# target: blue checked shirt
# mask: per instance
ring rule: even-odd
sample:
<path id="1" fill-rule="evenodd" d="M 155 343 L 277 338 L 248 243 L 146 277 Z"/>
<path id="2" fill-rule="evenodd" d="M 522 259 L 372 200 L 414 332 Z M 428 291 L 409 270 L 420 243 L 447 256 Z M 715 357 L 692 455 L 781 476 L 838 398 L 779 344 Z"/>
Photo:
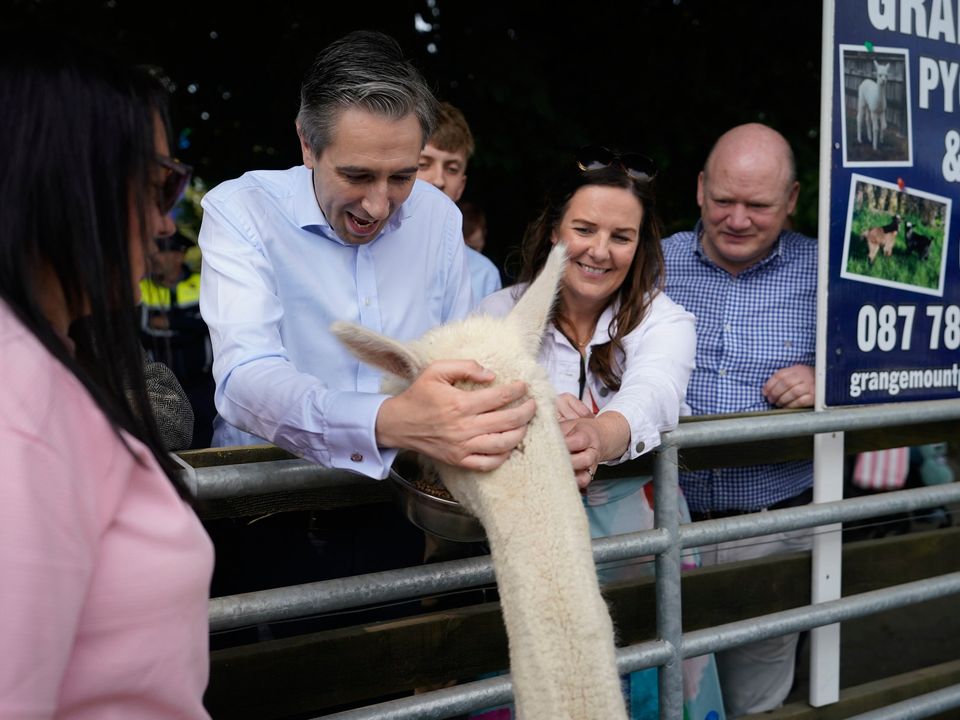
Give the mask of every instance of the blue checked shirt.
<path id="1" fill-rule="evenodd" d="M 692 232 L 680 232 L 663 240 L 667 295 L 696 316 L 697 344 L 696 365 L 690 380 L 686 399 L 694 415 L 751 412 L 773 409 L 762 395 L 762 386 L 776 370 L 798 364 L 815 365 L 817 258 L 817 241 L 795 232 L 782 232 L 770 256 L 735 276 L 718 267 L 702 251 L 699 241 L 702 226 L 699 222 Z M 680 473 L 680 483 L 691 511 L 758 510 L 790 498 L 812 487 L 813 471 L 811 461 L 685 472 Z"/>

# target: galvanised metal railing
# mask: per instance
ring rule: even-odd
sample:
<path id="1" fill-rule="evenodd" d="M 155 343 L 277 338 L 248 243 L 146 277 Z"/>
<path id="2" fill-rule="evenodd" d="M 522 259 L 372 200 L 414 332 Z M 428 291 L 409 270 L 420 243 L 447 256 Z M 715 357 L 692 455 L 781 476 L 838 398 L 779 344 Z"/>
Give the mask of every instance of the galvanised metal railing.
<path id="1" fill-rule="evenodd" d="M 669 720 L 682 718 L 682 660 L 756 641 L 960 593 L 960 572 L 948 574 L 684 634 L 681 626 L 680 552 L 686 548 L 960 502 L 960 483 L 891 492 L 878 495 L 678 525 L 678 449 L 960 419 L 960 399 L 863 408 L 828 409 L 823 412 L 725 419 L 685 424 L 663 436 L 654 468 L 656 528 L 592 541 L 597 563 L 656 554 L 657 640 L 620 648 L 616 656 L 621 674 L 660 665 L 660 717 Z M 495 580 L 489 558 L 473 558 L 211 599 L 209 608 L 212 632 L 487 584 Z M 304 461 L 287 460 L 245 465 L 197 468 L 191 479 L 201 500 L 364 481 L 347 472 L 323 469 Z M 326 716 L 330 720 L 433 720 L 506 703 L 513 698 L 509 676 L 500 676 Z M 922 718 L 960 706 L 960 685 L 860 716 L 864 719 Z"/>

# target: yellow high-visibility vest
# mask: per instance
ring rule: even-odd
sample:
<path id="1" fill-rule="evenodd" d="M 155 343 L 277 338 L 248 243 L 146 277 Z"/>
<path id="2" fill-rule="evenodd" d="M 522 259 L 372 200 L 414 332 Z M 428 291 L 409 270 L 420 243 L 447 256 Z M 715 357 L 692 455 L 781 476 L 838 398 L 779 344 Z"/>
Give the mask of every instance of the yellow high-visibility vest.
<path id="1" fill-rule="evenodd" d="M 156 283 L 148 278 L 140 280 L 140 285 L 143 304 L 150 310 L 169 310 L 172 305 L 172 296 L 171 289 Z M 175 287 L 176 306 L 183 308 L 193 307 L 199 304 L 200 286 L 200 273 L 194 273 L 177 283 Z"/>

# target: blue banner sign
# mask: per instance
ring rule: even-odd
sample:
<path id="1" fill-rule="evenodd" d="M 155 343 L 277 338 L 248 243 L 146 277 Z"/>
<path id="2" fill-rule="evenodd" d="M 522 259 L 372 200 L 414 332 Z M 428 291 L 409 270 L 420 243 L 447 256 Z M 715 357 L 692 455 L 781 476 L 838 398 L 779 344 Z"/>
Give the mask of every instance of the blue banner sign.
<path id="1" fill-rule="evenodd" d="M 829 263 L 824 399 L 827 406 L 954 398 L 960 397 L 960 223 L 957 213 L 960 184 L 960 0 L 842 0 L 835 3 L 835 43 L 830 195 Z"/>

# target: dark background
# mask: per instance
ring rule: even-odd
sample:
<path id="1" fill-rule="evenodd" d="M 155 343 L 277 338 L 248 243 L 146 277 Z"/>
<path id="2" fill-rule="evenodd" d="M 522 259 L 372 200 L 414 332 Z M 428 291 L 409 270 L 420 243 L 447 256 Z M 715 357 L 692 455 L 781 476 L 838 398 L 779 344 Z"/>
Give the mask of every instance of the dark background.
<path id="1" fill-rule="evenodd" d="M 689 228 L 696 219 L 695 179 L 712 142 L 727 128 L 746 121 L 763 121 L 784 133 L 795 149 L 803 191 L 795 225 L 809 234 L 816 233 L 821 7 L 817 0 L 642 0 L 629 3 L 585 1 L 560 10 L 555 3 L 451 0 L 215 2 L 115 0 L 7 0 L 0 5 L 0 24 L 26 23 L 75 32 L 135 62 L 160 65 L 174 83 L 174 120 L 182 142 L 177 154 L 210 186 L 250 169 L 284 168 L 301 162 L 293 121 L 299 105 L 299 83 L 314 54 L 330 41 L 353 29 L 379 29 L 394 36 L 436 89 L 437 95 L 463 109 L 478 142 L 463 200 L 477 201 L 486 211 L 490 228 L 487 253 L 500 264 L 538 208 L 546 182 L 577 146 L 593 142 L 649 153 L 660 163 L 659 197 L 661 215 L 668 231 Z"/>

